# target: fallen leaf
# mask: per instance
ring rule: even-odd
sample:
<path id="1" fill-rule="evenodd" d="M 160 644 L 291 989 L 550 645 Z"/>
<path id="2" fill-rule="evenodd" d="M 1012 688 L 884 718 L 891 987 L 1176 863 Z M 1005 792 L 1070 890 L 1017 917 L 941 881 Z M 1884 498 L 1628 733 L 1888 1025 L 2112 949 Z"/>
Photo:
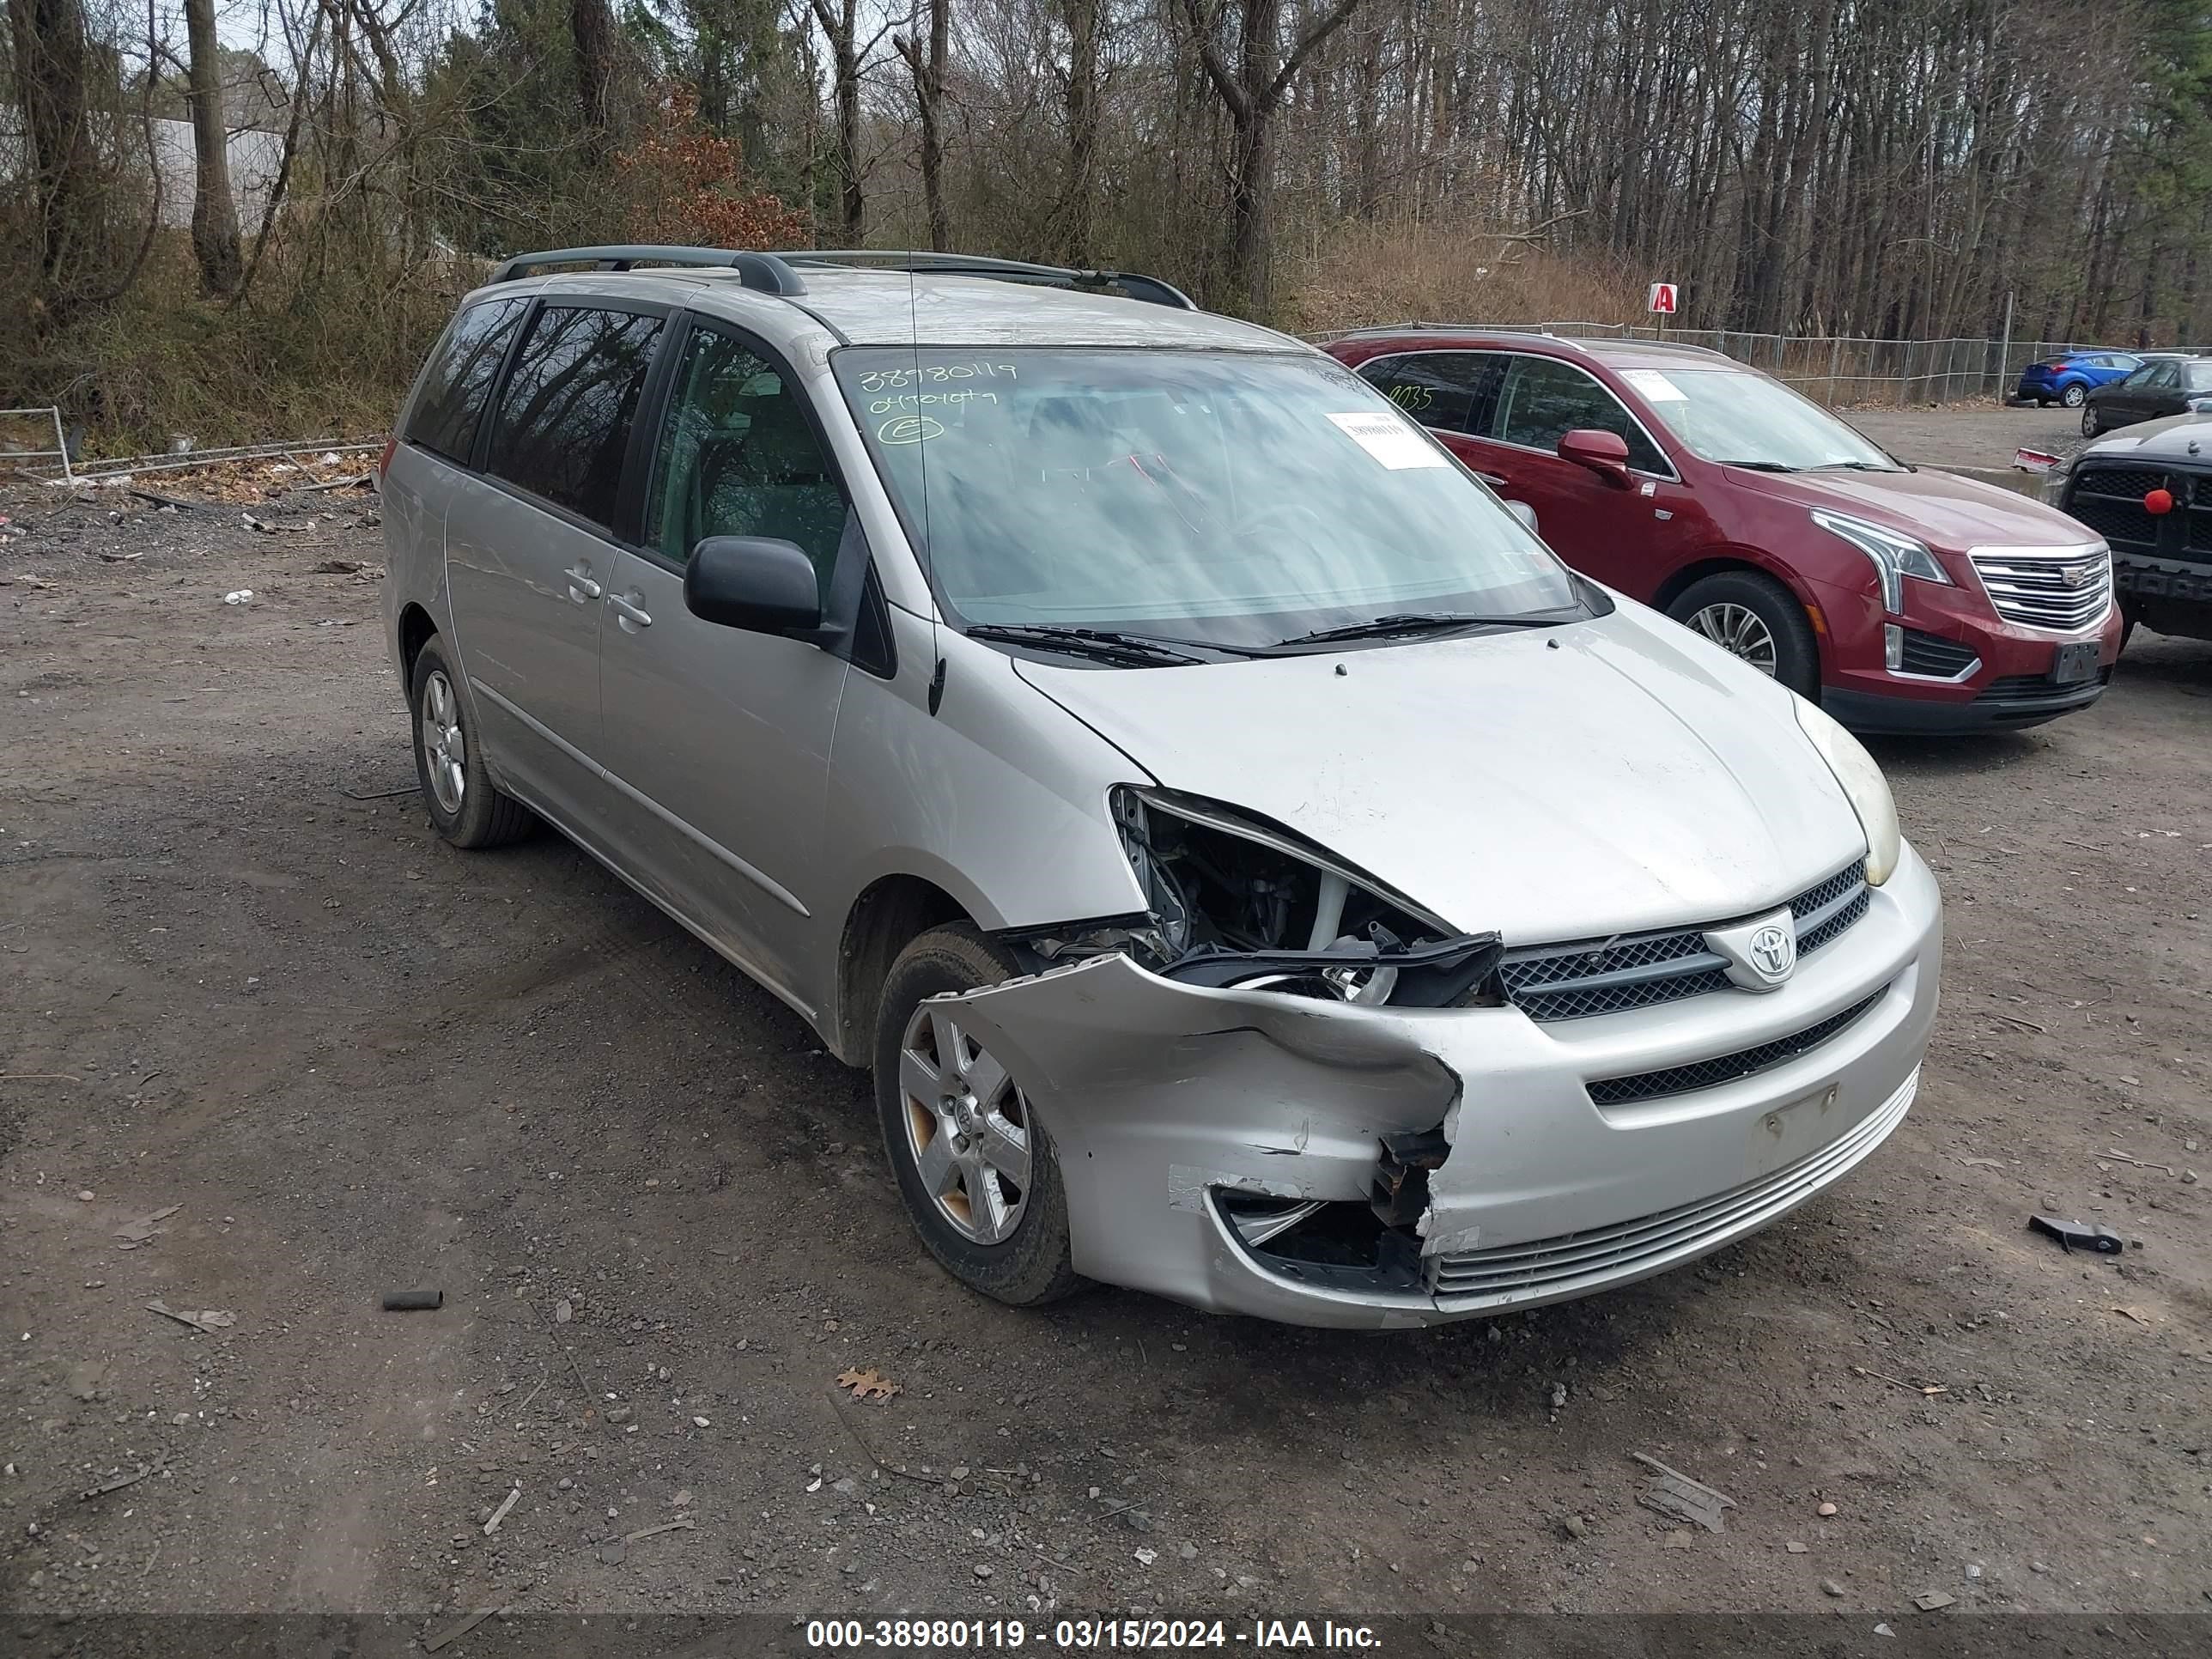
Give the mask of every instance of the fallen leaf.
<path id="1" fill-rule="evenodd" d="M 849 1391 L 855 1400 L 873 1400 L 881 1405 L 901 1392 L 899 1386 L 872 1368 L 865 1370 L 848 1369 L 836 1379 L 837 1388 Z"/>

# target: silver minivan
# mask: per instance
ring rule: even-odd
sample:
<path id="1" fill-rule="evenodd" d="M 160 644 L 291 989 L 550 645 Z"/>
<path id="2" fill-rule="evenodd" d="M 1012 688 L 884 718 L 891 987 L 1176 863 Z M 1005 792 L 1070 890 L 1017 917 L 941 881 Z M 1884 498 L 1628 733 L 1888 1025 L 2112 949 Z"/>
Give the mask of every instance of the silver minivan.
<path id="1" fill-rule="evenodd" d="M 1775 1219 L 1869 1157 L 1909 1110 L 1938 1001 L 1941 900 L 1869 755 L 1819 708 L 1670 622 L 1567 570 L 1508 505 L 1357 377 L 1295 339 L 1197 310 L 1158 280 L 963 258 L 596 247 L 520 257 L 465 300 L 411 393 L 383 465 L 387 623 L 432 823 L 456 847 L 489 848 L 546 821 L 789 1004 L 847 1064 L 872 1068 L 889 1167 L 922 1243 L 961 1281 L 1017 1305 L 1103 1279 L 1210 1308 L 1319 1325 L 1402 1327 L 1537 1305 L 1629 1282 L 1702 1255 Z"/>

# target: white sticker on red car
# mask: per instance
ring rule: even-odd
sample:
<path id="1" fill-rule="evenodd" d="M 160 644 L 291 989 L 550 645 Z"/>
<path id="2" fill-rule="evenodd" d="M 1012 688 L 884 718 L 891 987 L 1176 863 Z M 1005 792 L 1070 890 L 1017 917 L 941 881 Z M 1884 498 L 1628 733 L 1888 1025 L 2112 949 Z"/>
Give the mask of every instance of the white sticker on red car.
<path id="1" fill-rule="evenodd" d="M 1398 416 L 1377 410 L 1351 413 L 1329 413 L 1328 418 L 1382 465 L 1391 470 L 1443 466 L 1445 458 L 1434 446 Z"/>
<path id="2" fill-rule="evenodd" d="M 1686 395 L 1661 371 L 1645 368 L 1630 368 L 1620 370 L 1621 378 L 1648 399 L 1655 401 L 1686 401 Z"/>

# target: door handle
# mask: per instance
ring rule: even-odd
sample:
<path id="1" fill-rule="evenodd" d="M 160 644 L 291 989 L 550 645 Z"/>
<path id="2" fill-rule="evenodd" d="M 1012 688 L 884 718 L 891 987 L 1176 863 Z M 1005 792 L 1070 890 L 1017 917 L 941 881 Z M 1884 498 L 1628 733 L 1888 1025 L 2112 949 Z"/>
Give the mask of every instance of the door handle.
<path id="1" fill-rule="evenodd" d="M 1475 476 L 1494 489 L 1501 489 L 1510 487 L 1510 480 L 1504 477 L 1484 471 L 1477 470 Z"/>
<path id="2" fill-rule="evenodd" d="M 569 596 L 573 602 L 581 605 L 600 597 L 603 592 L 602 586 L 591 577 L 588 568 L 580 562 L 579 565 L 569 568 L 564 573 L 568 580 Z"/>
<path id="3" fill-rule="evenodd" d="M 618 624 L 628 631 L 635 632 L 651 625 L 653 618 L 636 601 L 635 598 L 618 594 L 610 597 L 609 603 L 617 614 Z"/>

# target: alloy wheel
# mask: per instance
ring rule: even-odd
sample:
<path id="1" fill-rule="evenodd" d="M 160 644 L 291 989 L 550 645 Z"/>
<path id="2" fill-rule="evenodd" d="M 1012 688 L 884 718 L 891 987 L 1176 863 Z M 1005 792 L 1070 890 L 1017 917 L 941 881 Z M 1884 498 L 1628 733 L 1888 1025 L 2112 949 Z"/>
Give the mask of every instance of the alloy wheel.
<path id="1" fill-rule="evenodd" d="M 1776 674 L 1778 654 L 1774 636 L 1763 620 L 1751 609 L 1737 604 L 1724 602 L 1706 605 L 1686 618 L 1686 626 L 1770 676 Z"/>
<path id="2" fill-rule="evenodd" d="M 908 1147 L 922 1183 L 944 1218 L 967 1239 L 987 1245 L 1005 1243 L 1020 1224 L 1030 1188 L 1031 1137 L 1029 1104 L 1005 1067 L 963 1029 L 954 1012 L 924 1002 L 908 1024 L 900 1054 L 900 1085 Z"/>
<path id="3" fill-rule="evenodd" d="M 459 722 L 458 699 L 447 674 L 434 670 L 425 681 L 421 716 L 422 742 L 430 787 L 438 805 L 449 817 L 459 813 L 465 793 L 466 740 Z"/>

